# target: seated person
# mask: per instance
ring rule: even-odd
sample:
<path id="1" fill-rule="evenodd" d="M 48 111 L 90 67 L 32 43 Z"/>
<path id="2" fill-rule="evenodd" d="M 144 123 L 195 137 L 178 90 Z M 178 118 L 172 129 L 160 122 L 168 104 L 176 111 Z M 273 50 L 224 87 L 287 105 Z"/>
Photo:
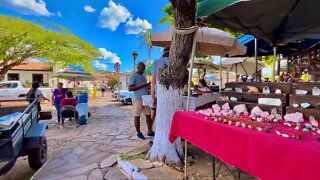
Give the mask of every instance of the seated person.
<path id="1" fill-rule="evenodd" d="M 66 94 L 66 98 L 62 99 L 60 103 L 61 108 L 62 107 L 65 106 L 71 106 L 76 107 L 78 102 L 77 101 L 75 97 L 74 99 L 73 93 L 70 91 L 69 90 Z M 71 112 L 61 112 L 63 116 L 61 117 L 65 116 L 68 117 L 73 116 L 73 112 L 69 111 Z M 76 112 L 76 122 L 78 122 L 78 112 Z M 64 122 L 64 120 L 62 120 L 62 125 Z"/>
<path id="2" fill-rule="evenodd" d="M 219 86 L 218 86 L 213 82 L 211 86 L 210 85 L 210 90 L 213 92 L 219 92 Z"/>
<path id="3" fill-rule="evenodd" d="M 199 82 L 199 88 L 195 90 L 198 92 L 198 93 L 202 95 L 203 94 L 207 94 L 212 93 L 205 80 L 204 79 L 200 79 Z"/>

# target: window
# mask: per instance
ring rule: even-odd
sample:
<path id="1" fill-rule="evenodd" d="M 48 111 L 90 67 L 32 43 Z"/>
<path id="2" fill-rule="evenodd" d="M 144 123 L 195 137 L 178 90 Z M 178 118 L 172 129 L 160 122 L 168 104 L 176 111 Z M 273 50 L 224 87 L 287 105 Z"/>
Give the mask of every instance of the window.
<path id="1" fill-rule="evenodd" d="M 1 83 L 0 85 L 0 89 L 9 89 L 11 87 L 11 83 Z"/>
<path id="2" fill-rule="evenodd" d="M 7 77 L 8 75 L 8 81 L 9 81 L 18 80 L 16 81 L 20 80 L 19 74 L 17 73 L 8 73 Z"/>
<path id="3" fill-rule="evenodd" d="M 11 83 L 10 89 L 11 88 L 17 88 L 18 87 L 18 83 Z"/>

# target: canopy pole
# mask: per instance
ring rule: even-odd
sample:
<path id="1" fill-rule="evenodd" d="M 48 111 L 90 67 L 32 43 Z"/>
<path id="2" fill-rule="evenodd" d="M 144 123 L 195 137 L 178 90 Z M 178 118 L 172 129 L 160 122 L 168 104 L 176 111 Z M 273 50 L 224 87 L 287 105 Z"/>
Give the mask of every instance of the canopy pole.
<path id="1" fill-rule="evenodd" d="M 277 63 L 276 64 L 277 60 L 277 48 L 275 45 L 273 48 L 274 54 L 274 58 L 273 69 L 272 74 L 273 82 L 277 81 L 275 79 L 275 70 Z"/>
<path id="2" fill-rule="evenodd" d="M 188 88 L 187 105 L 187 111 L 190 111 L 190 106 L 191 90 L 192 76 L 193 72 L 193 68 L 195 55 L 196 47 L 196 38 L 195 38 L 197 31 L 194 35 L 194 38 L 192 48 L 191 59 L 189 75 L 188 80 Z M 185 145 L 184 160 L 184 179 L 187 179 L 187 147 L 188 143 L 186 139 L 185 141 Z"/>
<path id="3" fill-rule="evenodd" d="M 255 49 L 255 70 L 256 82 L 258 82 L 258 65 L 257 50 L 257 38 L 254 39 Z"/>
<path id="4" fill-rule="evenodd" d="M 220 55 L 220 93 L 222 89 L 222 58 Z"/>
<path id="5" fill-rule="evenodd" d="M 280 54 L 278 54 L 277 65 L 277 75 L 280 76 L 281 72 L 281 65 L 280 58 Z"/>
<path id="6" fill-rule="evenodd" d="M 237 69 L 238 71 L 237 66 L 239 64 L 235 64 L 236 68 L 236 82 L 238 82 L 238 74 Z"/>

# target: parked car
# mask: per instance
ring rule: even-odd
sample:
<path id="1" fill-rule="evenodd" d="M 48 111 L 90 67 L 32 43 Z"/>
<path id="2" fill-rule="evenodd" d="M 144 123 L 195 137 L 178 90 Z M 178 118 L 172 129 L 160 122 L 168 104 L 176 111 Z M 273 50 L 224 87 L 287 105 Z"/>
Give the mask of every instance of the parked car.
<path id="1" fill-rule="evenodd" d="M 129 91 L 121 93 L 120 94 L 120 101 L 125 104 L 130 105 L 132 104 L 132 100 L 133 92 Z"/>
<path id="2" fill-rule="evenodd" d="M 0 82 L 0 101 L 17 100 L 22 100 L 26 98 L 26 95 L 29 90 L 29 89 L 24 86 L 20 81 L 3 81 L 5 82 Z M 50 99 L 52 90 L 51 88 L 39 88 L 46 97 Z"/>

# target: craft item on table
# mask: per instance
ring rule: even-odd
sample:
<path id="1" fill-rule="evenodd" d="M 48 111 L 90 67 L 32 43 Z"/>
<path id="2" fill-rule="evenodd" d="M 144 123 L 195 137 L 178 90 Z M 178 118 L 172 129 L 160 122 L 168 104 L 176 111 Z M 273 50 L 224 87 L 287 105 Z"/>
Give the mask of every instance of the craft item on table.
<path id="1" fill-rule="evenodd" d="M 259 89 L 257 87 L 253 86 L 247 86 L 248 90 L 248 93 L 259 93 Z"/>
<path id="2" fill-rule="evenodd" d="M 247 111 L 246 105 L 244 104 L 240 104 L 235 106 L 234 106 L 233 110 L 237 113 L 242 113 L 246 111 Z"/>
<path id="3" fill-rule="evenodd" d="M 308 94 L 308 91 L 304 90 L 295 90 L 296 94 L 299 95 L 304 95 Z"/>
<path id="4" fill-rule="evenodd" d="M 229 92 L 234 90 L 231 88 L 225 88 L 224 92 L 225 91 L 228 91 Z"/>
<path id="5" fill-rule="evenodd" d="M 244 113 L 245 116 L 248 116 L 249 114 L 248 110 L 247 112 L 246 110 Z"/>
<path id="6" fill-rule="evenodd" d="M 235 114 L 234 113 L 234 112 L 231 108 L 229 111 L 230 116 L 231 115 Z"/>
<path id="7" fill-rule="evenodd" d="M 241 123 L 240 122 L 236 122 L 235 126 L 236 124 L 236 127 L 240 127 L 241 125 Z"/>
<path id="8" fill-rule="evenodd" d="M 221 96 L 221 100 L 224 101 L 228 101 L 229 99 L 229 97 L 227 96 Z"/>
<path id="9" fill-rule="evenodd" d="M 257 130 L 261 132 L 263 129 L 261 127 L 257 127 Z"/>
<path id="10" fill-rule="evenodd" d="M 235 101 L 239 100 L 237 98 L 233 97 L 231 97 L 230 100 L 235 102 Z"/>
<path id="11" fill-rule="evenodd" d="M 226 104 L 222 105 L 222 110 L 228 112 L 230 109 L 229 103 L 224 103 Z"/>
<path id="12" fill-rule="evenodd" d="M 282 105 L 282 101 L 280 99 L 274 98 L 259 98 L 258 100 L 258 104 L 260 104 L 272 106 L 280 106 Z"/>
<path id="13" fill-rule="evenodd" d="M 274 107 L 271 111 L 271 115 L 276 115 L 277 113 L 277 109 L 275 108 Z"/>
<path id="14" fill-rule="evenodd" d="M 236 117 L 239 118 L 241 114 L 239 113 L 241 112 L 236 112 Z"/>
<path id="15" fill-rule="evenodd" d="M 226 117 L 230 115 L 228 111 L 221 110 L 223 111 L 219 112 L 222 114 L 220 115 L 226 116 Z"/>
<path id="16" fill-rule="evenodd" d="M 256 116 L 260 116 L 263 112 L 260 108 L 261 107 L 256 106 L 251 110 L 251 114 Z"/>
<path id="17" fill-rule="evenodd" d="M 235 91 L 238 93 L 242 93 L 243 92 L 242 88 L 235 88 Z"/>
<path id="18" fill-rule="evenodd" d="M 299 104 L 295 103 L 293 105 L 294 108 L 298 108 L 299 106 Z"/>
<path id="19" fill-rule="evenodd" d="M 265 94 L 269 94 L 270 92 L 270 88 L 267 86 L 266 85 L 263 89 L 263 93 Z"/>
<path id="20" fill-rule="evenodd" d="M 301 77 L 300 79 L 304 82 L 308 82 L 309 80 L 309 74 L 308 73 L 304 73 Z"/>
<path id="21" fill-rule="evenodd" d="M 241 123 L 242 128 L 246 128 L 247 125 L 245 123 Z"/>
<path id="22" fill-rule="evenodd" d="M 303 114 L 298 112 L 295 113 L 287 114 L 284 116 L 285 121 L 293 122 L 298 123 L 300 123 L 304 121 L 303 116 Z"/>
<path id="23" fill-rule="evenodd" d="M 316 96 L 320 96 L 320 89 L 318 87 L 314 87 L 312 90 L 312 95 Z"/>
<path id="24" fill-rule="evenodd" d="M 282 133 L 279 131 L 275 130 L 276 134 L 283 137 L 288 138 L 290 138 L 299 140 L 303 139 L 301 137 L 301 135 L 296 135 L 290 136 L 287 134 Z"/>
<path id="25" fill-rule="evenodd" d="M 221 107 L 217 104 L 213 104 L 215 105 L 212 105 L 212 110 L 213 108 L 214 112 L 220 112 L 221 111 Z"/>
<path id="26" fill-rule="evenodd" d="M 276 89 L 275 94 L 281 94 L 283 92 L 279 89 Z"/>
<path id="27" fill-rule="evenodd" d="M 267 117 L 267 121 L 268 119 L 270 123 L 274 118 L 275 120 L 275 116 L 271 114 L 272 115 L 270 115 Z"/>
<path id="28" fill-rule="evenodd" d="M 310 124 L 313 126 L 318 127 L 319 124 L 317 120 L 312 116 L 310 116 L 309 119 Z"/>
<path id="29" fill-rule="evenodd" d="M 263 112 L 261 113 L 261 117 L 266 118 L 270 115 L 266 110 L 265 112 Z"/>
<path id="30" fill-rule="evenodd" d="M 301 128 L 301 124 L 299 123 L 297 123 L 295 127 L 295 130 L 300 130 Z"/>
<path id="31" fill-rule="evenodd" d="M 228 121 L 228 125 L 232 125 L 232 121 L 230 121 L 232 120 Z"/>
<path id="32" fill-rule="evenodd" d="M 301 103 L 301 105 L 300 106 L 305 109 L 310 107 L 311 105 L 308 103 Z"/>

